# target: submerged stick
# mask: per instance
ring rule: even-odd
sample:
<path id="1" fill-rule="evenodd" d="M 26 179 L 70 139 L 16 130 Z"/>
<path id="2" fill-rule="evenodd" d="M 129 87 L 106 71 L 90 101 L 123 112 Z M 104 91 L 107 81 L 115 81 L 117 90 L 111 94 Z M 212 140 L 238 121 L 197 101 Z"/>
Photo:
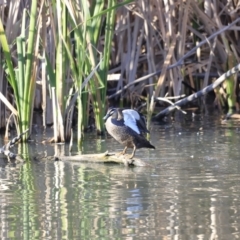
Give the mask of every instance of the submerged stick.
<path id="1" fill-rule="evenodd" d="M 211 84 L 199 91 L 185 98 L 178 101 L 173 105 L 172 105 L 160 112 L 155 116 L 151 119 L 156 120 L 160 119 L 163 117 L 173 111 L 176 107 L 177 106 L 182 106 L 194 100 L 195 99 L 200 97 L 208 93 L 214 89 L 222 83 L 229 77 L 233 74 L 238 73 L 236 72 L 240 71 L 240 64 L 237 65 L 225 73 L 220 76 L 215 82 Z"/>
<path id="2" fill-rule="evenodd" d="M 26 130 L 22 133 L 18 135 L 18 136 L 9 141 L 7 144 L 2 147 L 2 148 L 7 150 L 15 145 L 15 143 L 17 143 L 21 138 L 21 137 L 29 131 L 29 129 Z"/>
<path id="3" fill-rule="evenodd" d="M 19 155 L 13 153 L 8 149 L 14 146 L 21 138 L 21 137 L 29 131 L 29 129 L 27 129 L 27 130 L 20 134 L 16 137 L 11 140 L 5 145 L 1 148 L 0 149 L 0 153 L 5 155 L 6 156 L 11 159 L 15 159 L 21 161 L 23 161 Z"/>
<path id="4" fill-rule="evenodd" d="M 108 151 L 104 153 L 94 154 L 88 154 L 72 156 L 61 156 L 56 158 L 56 160 L 66 161 L 71 162 L 83 162 L 102 163 L 114 163 L 123 164 L 127 166 L 142 166 L 140 167 L 148 166 L 152 166 L 139 158 L 136 158 L 130 159 L 128 154 L 124 155 L 117 153 L 109 153 Z"/>

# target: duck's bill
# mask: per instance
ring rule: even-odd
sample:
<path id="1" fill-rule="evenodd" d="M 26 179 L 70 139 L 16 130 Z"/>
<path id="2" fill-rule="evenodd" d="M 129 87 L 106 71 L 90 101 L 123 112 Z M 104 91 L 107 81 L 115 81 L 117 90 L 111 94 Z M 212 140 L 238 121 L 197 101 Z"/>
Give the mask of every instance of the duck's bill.
<path id="1" fill-rule="evenodd" d="M 106 121 L 109 116 L 107 113 L 103 118 L 103 120 L 105 120 Z"/>

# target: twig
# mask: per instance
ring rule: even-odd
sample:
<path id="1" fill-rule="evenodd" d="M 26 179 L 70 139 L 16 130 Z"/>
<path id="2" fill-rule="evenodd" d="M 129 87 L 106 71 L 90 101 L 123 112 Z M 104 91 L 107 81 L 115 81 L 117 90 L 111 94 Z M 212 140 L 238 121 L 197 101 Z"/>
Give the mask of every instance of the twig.
<path id="1" fill-rule="evenodd" d="M 175 105 L 173 102 L 166 98 L 163 98 L 160 97 L 156 98 L 156 100 L 163 101 L 167 102 L 173 106 L 174 106 L 174 110 L 175 108 L 180 111 L 184 114 L 186 114 L 186 112 L 182 110 L 179 106 Z"/>
<path id="2" fill-rule="evenodd" d="M 187 95 L 183 94 L 178 96 L 168 96 L 168 93 L 166 93 L 164 98 L 169 100 L 170 99 L 177 99 L 185 97 Z"/>

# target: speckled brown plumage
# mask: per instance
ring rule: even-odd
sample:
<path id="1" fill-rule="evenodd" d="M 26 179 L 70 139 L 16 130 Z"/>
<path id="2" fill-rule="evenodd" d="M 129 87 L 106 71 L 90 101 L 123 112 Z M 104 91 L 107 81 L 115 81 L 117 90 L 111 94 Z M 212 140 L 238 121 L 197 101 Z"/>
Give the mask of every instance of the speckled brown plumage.
<path id="1" fill-rule="evenodd" d="M 137 129 L 139 130 L 139 134 L 135 131 L 124 122 L 123 109 L 117 108 L 112 108 L 114 109 L 109 109 L 109 110 L 104 118 L 106 120 L 105 124 L 108 132 L 112 137 L 120 143 L 124 145 L 125 147 L 122 153 L 123 154 L 127 153 L 126 152 L 127 148 L 133 148 L 133 150 L 132 154 L 129 158 L 133 158 L 135 154 L 136 149 L 143 148 L 151 148 L 155 149 L 155 147 L 145 138 L 144 133 L 149 131 L 146 128 L 145 123 L 145 121 L 143 125 L 143 120 L 141 119 L 137 120 L 136 123 Z"/>

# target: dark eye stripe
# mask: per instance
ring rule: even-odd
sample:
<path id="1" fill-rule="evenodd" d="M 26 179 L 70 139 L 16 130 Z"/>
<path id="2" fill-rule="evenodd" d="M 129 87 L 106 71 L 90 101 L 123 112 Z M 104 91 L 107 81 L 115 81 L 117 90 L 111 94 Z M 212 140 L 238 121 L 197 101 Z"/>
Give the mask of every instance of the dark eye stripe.
<path id="1" fill-rule="evenodd" d="M 117 109 L 113 108 L 112 108 L 109 113 L 109 115 L 112 115 L 115 111 Z"/>

